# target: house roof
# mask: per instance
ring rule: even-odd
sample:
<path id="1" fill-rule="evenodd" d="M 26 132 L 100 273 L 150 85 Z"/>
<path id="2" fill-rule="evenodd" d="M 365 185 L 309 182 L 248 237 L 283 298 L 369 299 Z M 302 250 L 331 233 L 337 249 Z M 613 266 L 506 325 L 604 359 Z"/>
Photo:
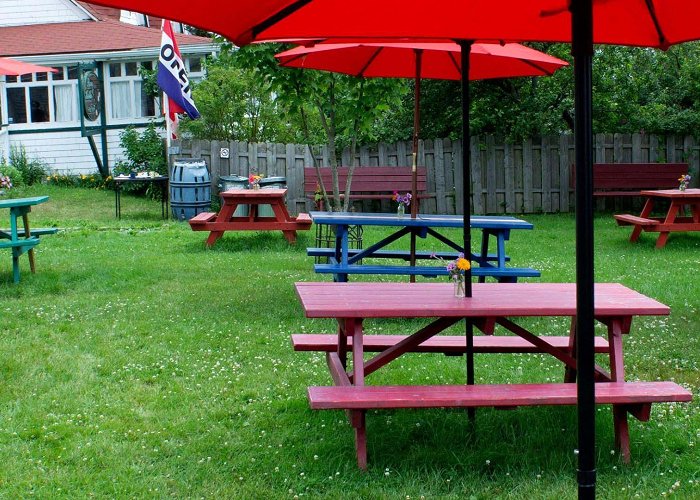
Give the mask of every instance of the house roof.
<path id="1" fill-rule="evenodd" d="M 82 3 L 99 21 L 89 21 L 13 26 L 0 28 L 0 56 L 5 57 L 118 51 L 155 47 L 159 47 L 161 40 L 160 23 L 155 27 L 136 26 L 119 22 L 119 9 L 106 8 Z M 181 48 L 193 45 L 204 45 L 213 43 L 209 38 L 183 34 L 175 34 L 177 42 Z"/>

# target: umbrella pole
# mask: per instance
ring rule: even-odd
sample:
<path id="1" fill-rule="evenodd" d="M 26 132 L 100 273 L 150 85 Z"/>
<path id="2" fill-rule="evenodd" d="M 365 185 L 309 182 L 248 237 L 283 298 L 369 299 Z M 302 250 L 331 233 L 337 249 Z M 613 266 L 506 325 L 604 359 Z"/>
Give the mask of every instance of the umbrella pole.
<path id="1" fill-rule="evenodd" d="M 412 193 L 411 214 L 411 218 L 416 218 L 418 210 L 417 173 L 418 140 L 420 129 L 420 90 L 422 59 L 423 52 L 420 48 L 415 50 L 416 68 L 416 72 L 414 88 L 414 125 L 412 151 L 412 184 L 411 189 Z M 410 265 L 413 267 L 416 263 L 416 234 L 412 231 L 410 235 Z M 414 283 L 416 279 L 414 275 L 410 275 L 409 282 Z"/>
<path id="2" fill-rule="evenodd" d="M 594 499 L 596 482 L 595 433 L 594 340 L 594 269 L 592 171 L 593 147 L 592 122 L 592 72 L 593 42 L 592 0 L 575 0 L 571 2 L 572 24 L 572 51 L 574 59 L 575 93 L 576 227 L 576 265 L 577 299 L 576 334 L 578 418 L 578 499 Z"/>
<path id="3" fill-rule="evenodd" d="M 462 145 L 463 179 L 463 249 L 465 258 L 471 262 L 471 229 L 470 225 L 471 173 L 470 124 L 470 93 L 469 82 L 470 52 L 473 41 L 460 40 L 458 42 L 461 48 L 461 70 L 462 108 Z M 468 317 L 465 321 L 467 386 L 475 384 L 474 368 L 473 324 Z M 472 296 L 472 289 L 471 268 L 465 272 L 465 296 L 468 298 Z M 475 418 L 475 408 L 468 408 L 469 419 L 473 422 Z"/>

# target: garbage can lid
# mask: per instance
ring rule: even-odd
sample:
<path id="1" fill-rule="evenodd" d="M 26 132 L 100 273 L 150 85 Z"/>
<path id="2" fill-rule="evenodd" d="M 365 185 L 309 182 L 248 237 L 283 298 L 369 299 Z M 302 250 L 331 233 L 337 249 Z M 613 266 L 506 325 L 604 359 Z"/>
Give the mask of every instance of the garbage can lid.
<path id="1" fill-rule="evenodd" d="M 263 178 L 259 181 L 261 185 L 274 184 L 286 184 L 286 177 L 283 177 L 280 176 L 276 177 L 271 177 Z"/>

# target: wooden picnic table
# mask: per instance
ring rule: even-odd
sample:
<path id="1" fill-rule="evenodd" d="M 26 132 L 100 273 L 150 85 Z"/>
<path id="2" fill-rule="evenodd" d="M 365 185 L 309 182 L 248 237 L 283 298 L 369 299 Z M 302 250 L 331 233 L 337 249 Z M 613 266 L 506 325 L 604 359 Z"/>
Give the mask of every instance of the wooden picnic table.
<path id="1" fill-rule="evenodd" d="M 34 247 L 40 243 L 38 234 L 46 234 L 50 232 L 56 232 L 56 228 L 51 228 L 31 231 L 28 217 L 31 207 L 48 201 L 49 196 L 40 196 L 36 197 L 7 199 L 0 199 L 0 209 L 5 208 L 10 208 L 10 229 L 0 229 L 0 248 L 10 248 L 12 252 L 13 272 L 13 279 L 16 284 L 20 281 L 19 257 L 24 253 L 28 253 L 31 273 L 35 273 L 35 264 Z M 19 228 L 17 220 L 22 217 L 23 228 Z"/>
<path id="2" fill-rule="evenodd" d="M 310 212 L 311 218 L 317 224 L 326 224 L 335 227 L 335 248 L 307 248 L 307 255 L 328 258 L 330 262 L 315 264 L 314 269 L 317 273 L 333 273 L 335 281 L 347 282 L 349 274 L 375 274 L 444 276 L 448 274 L 445 263 L 432 257 L 436 256 L 450 261 L 463 251 L 462 242 L 453 241 L 437 230 L 444 228 L 464 229 L 463 217 L 458 215 L 419 215 L 415 218 L 386 213 Z M 510 267 L 505 264 L 509 259 L 506 253 L 505 244 L 509 240 L 511 230 L 532 229 L 532 223 L 510 216 L 471 216 L 470 221 L 471 229 L 480 229 L 482 236 L 480 250 L 472 253 L 471 260 L 479 265 L 472 267 L 472 275 L 478 277 L 481 283 L 488 275 L 502 282 L 516 282 L 518 277 L 540 277 L 540 271 L 527 267 Z M 406 235 L 413 239 L 431 237 L 447 248 L 448 252 L 414 252 L 414 261 L 419 260 L 430 263 L 415 266 L 415 262 L 408 265 L 380 265 L 367 262 L 363 259 L 401 259 L 409 262 L 412 254 L 407 250 L 395 250 L 387 248 L 390 244 Z M 364 249 L 349 249 L 349 234 L 352 228 L 358 226 L 372 226 L 393 227 L 398 228 L 386 237 Z M 489 253 L 491 237 L 495 243 L 495 253 Z"/>
<path id="3" fill-rule="evenodd" d="M 700 188 L 681 190 L 677 189 L 655 190 L 647 190 L 641 191 L 641 195 L 647 197 L 640 216 L 628 214 L 614 215 L 618 225 L 632 225 L 633 229 L 630 238 L 630 242 L 637 242 L 642 231 L 659 233 L 656 244 L 656 248 L 663 248 L 666 243 L 671 232 L 700 231 Z M 670 204 L 665 217 L 650 217 L 655 204 L 661 200 L 670 200 Z M 690 215 L 686 216 L 682 208 L 687 205 L 690 209 Z"/>
<path id="4" fill-rule="evenodd" d="M 225 231 L 254 231 L 281 230 L 284 236 L 290 244 L 296 243 L 296 230 L 309 230 L 312 224 L 309 214 L 301 213 L 295 218 L 289 215 L 285 203 L 286 188 L 272 188 L 268 189 L 232 189 L 220 193 L 223 204 L 219 213 L 203 212 L 188 220 L 193 231 L 211 231 L 206 241 L 206 246 L 210 247 L 222 236 Z M 259 216 L 259 205 L 271 205 L 274 216 Z M 240 205 L 249 205 L 248 216 L 234 216 L 236 209 Z"/>
<path id="5" fill-rule="evenodd" d="M 306 318 L 334 318 L 337 322 L 337 332 L 333 334 L 298 334 L 291 336 L 294 349 L 325 351 L 334 386 L 307 388 L 311 409 L 350 409 L 350 421 L 355 430 L 357 461 L 361 469 L 367 466 L 365 412 L 369 409 L 456 407 L 511 407 L 534 405 L 573 405 L 577 404 L 575 347 L 576 285 L 571 283 L 475 283 L 472 298 L 455 298 L 450 283 L 295 283 Z M 669 315 L 669 307 L 620 284 L 603 283 L 595 285 L 595 318 L 607 328 L 607 338 L 596 338 L 596 352 L 608 352 L 609 370 L 596 365 L 596 404 L 613 404 L 615 439 L 625 461 L 630 457 L 627 412 L 644 421 L 649 420 L 651 403 L 667 401 L 689 401 L 692 396 L 688 391 L 672 382 L 625 382 L 622 335 L 629 333 L 633 316 Z M 541 384 L 431 385 L 424 386 L 364 385 L 368 376 L 403 355 L 411 352 L 442 352 L 446 354 L 520 352 L 549 353 L 565 366 L 564 382 Z M 365 335 L 365 325 L 380 318 L 400 318 L 423 319 L 419 328 L 411 335 Z M 518 323 L 518 319 L 529 317 L 567 317 L 571 319 L 569 331 L 563 336 L 542 336 Z M 443 330 L 465 319 L 485 335 L 476 337 L 439 335 Z M 379 351 L 374 357 L 366 360 L 364 352 Z M 352 358 L 352 368 L 348 370 L 348 354 Z"/>

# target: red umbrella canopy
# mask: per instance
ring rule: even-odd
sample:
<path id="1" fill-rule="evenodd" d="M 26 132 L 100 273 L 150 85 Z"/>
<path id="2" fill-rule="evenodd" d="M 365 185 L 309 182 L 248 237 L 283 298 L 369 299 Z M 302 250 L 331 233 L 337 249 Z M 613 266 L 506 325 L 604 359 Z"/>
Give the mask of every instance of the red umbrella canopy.
<path id="1" fill-rule="evenodd" d="M 33 73 L 56 72 L 56 69 L 42 66 L 35 65 L 7 58 L 0 58 L 0 75 L 17 76 L 25 74 Z"/>
<path id="2" fill-rule="evenodd" d="M 240 45 L 256 40 L 355 37 L 406 37 L 450 40 L 461 39 L 488 41 L 571 41 L 571 16 L 568 9 L 571 0 L 445 0 L 436 3 L 419 0 L 281 0 L 240 0 L 225 2 L 214 0 L 148 0 L 95 0 L 90 3 L 119 7 L 184 22 L 223 35 Z M 608 43 L 666 48 L 673 44 L 700 38 L 700 3 L 696 0 L 593 0 L 594 31 L 593 35 L 595 43 Z"/>
<path id="3" fill-rule="evenodd" d="M 461 76 L 460 47 L 457 43 L 352 43 L 342 44 L 329 43 L 308 47 L 298 47 L 281 53 L 275 56 L 282 66 L 324 70 L 364 77 L 416 78 L 416 51 L 422 51 L 421 78 L 459 80 Z M 511 43 L 503 45 L 493 44 L 475 44 L 471 47 L 469 80 L 526 76 L 550 75 L 555 71 L 568 63 L 552 56 L 519 44 Z"/>

